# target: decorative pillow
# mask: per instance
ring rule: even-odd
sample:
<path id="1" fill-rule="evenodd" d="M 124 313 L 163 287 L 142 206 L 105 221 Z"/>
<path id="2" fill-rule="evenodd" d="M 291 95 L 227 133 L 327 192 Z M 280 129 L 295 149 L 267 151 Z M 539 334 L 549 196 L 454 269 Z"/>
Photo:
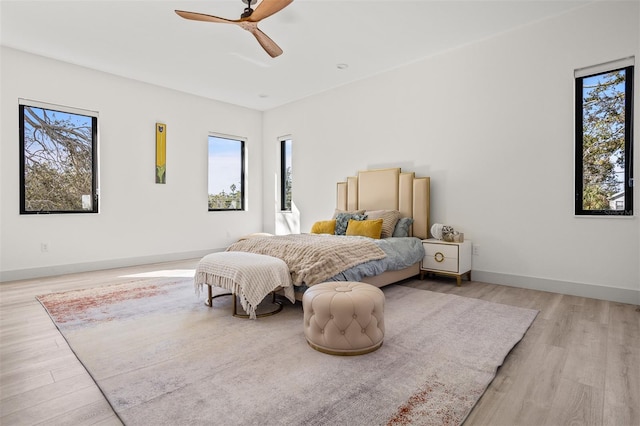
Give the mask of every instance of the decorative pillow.
<path id="1" fill-rule="evenodd" d="M 348 226 L 349 220 L 354 219 L 352 220 L 361 221 L 367 219 L 366 215 L 347 213 L 338 213 L 336 217 L 335 235 L 345 235 Z"/>
<path id="2" fill-rule="evenodd" d="M 313 224 L 310 233 L 319 234 L 334 234 L 336 224 L 336 220 L 328 220 L 324 221 L 319 221 Z"/>
<path id="3" fill-rule="evenodd" d="M 364 209 L 361 210 L 349 211 L 339 209 L 335 209 L 332 219 L 337 219 L 337 215 L 341 213 L 345 213 L 361 215 L 366 213 Z"/>
<path id="4" fill-rule="evenodd" d="M 371 211 L 369 210 L 365 212 L 367 215 L 367 219 L 383 219 L 383 222 L 381 238 L 388 238 L 392 236 L 396 225 L 401 216 L 400 212 L 396 210 L 379 210 Z"/>
<path id="5" fill-rule="evenodd" d="M 407 218 L 400 218 L 398 222 L 395 227 L 394 231 L 392 235 L 394 237 L 410 237 L 410 228 L 413 223 L 413 218 L 405 217 Z"/>
<path id="6" fill-rule="evenodd" d="M 380 238 L 383 225 L 383 219 L 367 220 L 362 220 L 360 221 L 351 219 L 349 221 L 346 233 L 347 236 L 363 236 L 376 239 Z"/>

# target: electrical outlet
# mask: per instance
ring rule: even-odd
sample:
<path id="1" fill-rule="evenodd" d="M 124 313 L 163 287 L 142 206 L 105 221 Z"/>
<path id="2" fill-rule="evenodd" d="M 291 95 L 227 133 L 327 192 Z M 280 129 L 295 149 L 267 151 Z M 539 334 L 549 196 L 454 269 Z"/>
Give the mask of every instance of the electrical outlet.
<path id="1" fill-rule="evenodd" d="M 41 245 L 41 252 L 48 252 L 49 250 L 49 243 L 45 242 L 42 242 Z"/>
<path id="2" fill-rule="evenodd" d="M 480 246 L 477 244 L 473 244 L 472 247 L 472 254 L 475 256 L 479 256 L 480 254 Z"/>

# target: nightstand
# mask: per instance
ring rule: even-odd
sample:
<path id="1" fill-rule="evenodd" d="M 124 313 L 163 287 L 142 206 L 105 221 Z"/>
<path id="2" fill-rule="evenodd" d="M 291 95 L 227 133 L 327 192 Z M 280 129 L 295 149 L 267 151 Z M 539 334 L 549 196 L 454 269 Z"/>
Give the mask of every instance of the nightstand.
<path id="1" fill-rule="evenodd" d="M 454 276 L 457 278 L 457 285 L 461 286 L 461 278 L 466 274 L 471 281 L 472 246 L 471 241 L 465 241 L 461 243 L 451 243 L 435 239 L 422 240 L 425 255 L 421 263 L 420 278 L 423 279 L 425 273 L 430 273 Z"/>

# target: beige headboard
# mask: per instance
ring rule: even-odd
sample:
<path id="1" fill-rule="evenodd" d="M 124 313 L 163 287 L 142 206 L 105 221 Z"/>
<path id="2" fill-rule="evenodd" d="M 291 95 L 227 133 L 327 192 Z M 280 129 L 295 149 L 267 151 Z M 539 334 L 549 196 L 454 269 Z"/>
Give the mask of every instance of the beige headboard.
<path id="1" fill-rule="evenodd" d="M 362 209 L 369 210 L 398 210 L 405 217 L 410 217 L 414 218 L 412 236 L 424 239 L 428 238 L 429 226 L 429 211 L 430 177 L 421 177 L 417 178 L 413 172 L 407 173 L 402 172 L 400 168 L 381 169 L 359 171 L 357 177 L 348 177 L 346 182 L 337 182 L 337 203 L 336 208 L 349 211 Z"/>

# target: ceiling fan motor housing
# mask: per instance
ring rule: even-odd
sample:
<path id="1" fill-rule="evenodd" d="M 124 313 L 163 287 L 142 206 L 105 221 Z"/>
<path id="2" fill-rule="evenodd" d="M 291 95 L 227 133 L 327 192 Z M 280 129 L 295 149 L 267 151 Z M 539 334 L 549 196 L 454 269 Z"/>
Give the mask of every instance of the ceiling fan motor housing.
<path id="1" fill-rule="evenodd" d="M 254 10 L 251 7 L 252 0 L 242 0 L 243 3 L 247 5 L 247 7 L 243 10 L 245 11 L 241 14 L 241 18 L 245 18 L 250 17 Z"/>

